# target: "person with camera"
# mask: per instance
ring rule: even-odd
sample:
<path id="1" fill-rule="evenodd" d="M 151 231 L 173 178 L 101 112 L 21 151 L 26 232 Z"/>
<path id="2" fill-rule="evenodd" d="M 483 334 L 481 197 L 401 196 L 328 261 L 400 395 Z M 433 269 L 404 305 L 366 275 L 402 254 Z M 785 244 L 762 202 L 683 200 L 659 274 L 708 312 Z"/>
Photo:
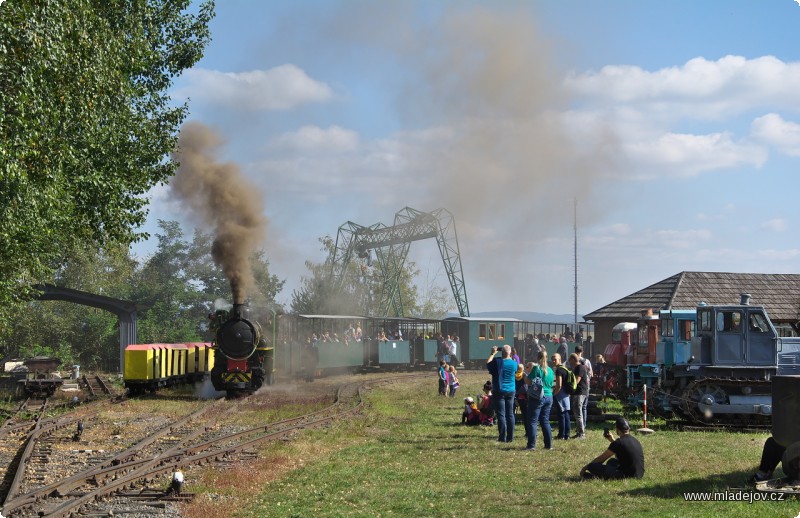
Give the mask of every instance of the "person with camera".
<path id="1" fill-rule="evenodd" d="M 595 478 L 604 479 L 639 478 L 644 477 L 644 453 L 640 442 L 630 434 L 630 425 L 626 419 L 619 417 L 616 421 L 616 431 L 619 436 L 616 440 L 610 429 L 606 428 L 603 435 L 610 443 L 607 450 L 581 469 L 580 474 L 583 479 L 591 479 Z"/>
<path id="2" fill-rule="evenodd" d="M 514 408 L 514 399 L 516 391 L 515 377 L 519 364 L 511 358 L 511 346 L 506 344 L 502 347 L 501 357 L 497 359 L 498 346 L 493 346 L 490 355 L 487 360 L 487 369 L 492 377 L 492 384 L 493 400 L 499 436 L 497 441 L 509 443 L 513 441 L 515 421 Z"/>

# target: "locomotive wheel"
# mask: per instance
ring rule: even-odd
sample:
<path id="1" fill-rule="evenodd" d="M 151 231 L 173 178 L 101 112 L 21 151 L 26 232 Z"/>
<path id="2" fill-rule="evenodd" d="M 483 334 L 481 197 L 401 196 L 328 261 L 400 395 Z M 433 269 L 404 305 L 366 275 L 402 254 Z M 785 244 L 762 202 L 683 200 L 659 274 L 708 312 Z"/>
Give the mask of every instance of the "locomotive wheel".
<path id="1" fill-rule="evenodd" d="M 253 390 L 257 390 L 262 387 L 265 379 L 264 369 L 260 368 L 252 368 L 252 374 L 251 382 Z"/>

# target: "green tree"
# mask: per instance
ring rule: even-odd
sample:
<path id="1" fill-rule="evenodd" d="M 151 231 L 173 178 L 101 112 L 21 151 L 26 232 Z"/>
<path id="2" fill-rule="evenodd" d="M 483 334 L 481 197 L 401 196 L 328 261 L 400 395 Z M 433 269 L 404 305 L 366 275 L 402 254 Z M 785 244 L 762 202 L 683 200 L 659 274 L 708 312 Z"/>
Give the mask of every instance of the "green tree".
<path id="1" fill-rule="evenodd" d="M 32 284 L 50 280 L 70 250 L 88 245 L 103 249 L 116 243 L 127 245 L 138 237 L 134 230 L 145 221 L 148 189 L 172 176 L 176 165 L 168 157 L 187 112 L 187 105 L 175 106 L 166 93 L 175 77 L 198 61 L 209 39 L 208 23 L 213 16 L 213 2 L 207 1 L 192 13 L 187 10 L 191 0 L 14 0 L 0 6 L 0 161 L 0 221 L 0 323 L 5 323 L 13 305 L 22 305 Z"/>

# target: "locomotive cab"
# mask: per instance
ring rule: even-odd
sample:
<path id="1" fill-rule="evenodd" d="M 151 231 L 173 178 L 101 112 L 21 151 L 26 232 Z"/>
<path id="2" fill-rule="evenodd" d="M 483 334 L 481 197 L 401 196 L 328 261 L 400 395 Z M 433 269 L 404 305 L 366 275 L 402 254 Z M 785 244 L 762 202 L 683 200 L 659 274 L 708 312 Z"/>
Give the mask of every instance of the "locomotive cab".
<path id="1" fill-rule="evenodd" d="M 699 324 L 698 335 L 692 339 L 692 363 L 722 369 L 732 368 L 765 367 L 775 370 L 777 362 L 777 341 L 778 335 L 762 306 L 752 306 L 748 304 L 726 306 L 698 306 L 698 320 Z"/>

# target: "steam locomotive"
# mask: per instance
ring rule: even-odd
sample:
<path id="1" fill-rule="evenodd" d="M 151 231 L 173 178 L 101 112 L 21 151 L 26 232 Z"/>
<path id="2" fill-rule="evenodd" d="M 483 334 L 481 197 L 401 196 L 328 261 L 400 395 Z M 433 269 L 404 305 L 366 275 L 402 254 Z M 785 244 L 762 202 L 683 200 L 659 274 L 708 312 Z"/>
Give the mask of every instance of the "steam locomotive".
<path id="1" fill-rule="evenodd" d="M 256 391 L 266 382 L 272 384 L 273 378 L 274 347 L 264 341 L 259 323 L 247 318 L 243 304 L 234 304 L 230 311 L 218 310 L 210 316 L 211 327 L 214 331 L 215 339 L 212 343 L 212 349 L 214 353 L 214 361 L 210 377 L 214 388 L 219 391 L 226 391 L 229 396 Z"/>

